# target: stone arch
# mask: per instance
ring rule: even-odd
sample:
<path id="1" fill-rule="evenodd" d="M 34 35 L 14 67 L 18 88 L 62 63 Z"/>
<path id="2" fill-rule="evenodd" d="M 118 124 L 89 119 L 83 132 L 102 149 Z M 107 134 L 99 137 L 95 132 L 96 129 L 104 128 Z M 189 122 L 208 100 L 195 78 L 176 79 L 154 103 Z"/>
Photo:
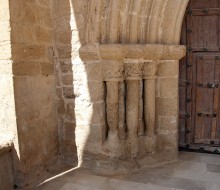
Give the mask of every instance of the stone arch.
<path id="1" fill-rule="evenodd" d="M 175 45 L 179 44 L 182 22 L 187 5 L 189 0 L 135 0 L 131 1 L 125 0 L 110 0 L 112 1 L 104 0 L 89 0 L 87 23 L 86 32 L 86 43 L 100 43 L 104 44 L 109 43 L 127 43 L 150 44 L 171 44 Z"/>

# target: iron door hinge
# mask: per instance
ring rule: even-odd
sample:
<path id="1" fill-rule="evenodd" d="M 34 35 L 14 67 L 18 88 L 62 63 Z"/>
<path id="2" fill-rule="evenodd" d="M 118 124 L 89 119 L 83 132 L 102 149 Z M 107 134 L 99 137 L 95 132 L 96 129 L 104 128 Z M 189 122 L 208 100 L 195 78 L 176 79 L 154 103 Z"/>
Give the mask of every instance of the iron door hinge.
<path id="1" fill-rule="evenodd" d="M 193 65 L 189 63 L 185 66 L 187 66 L 187 68 L 193 67 L 191 66 Z"/>
<path id="2" fill-rule="evenodd" d="M 220 56 L 215 56 L 215 59 L 218 60 L 220 59 Z"/>
<path id="3" fill-rule="evenodd" d="M 211 114 L 207 113 L 201 113 L 201 112 L 196 114 L 200 117 L 207 117 L 212 118 L 217 117 L 217 114 L 215 113 Z"/>
<path id="4" fill-rule="evenodd" d="M 187 29 L 187 33 L 192 33 L 192 30 L 191 29 Z"/>
<path id="5" fill-rule="evenodd" d="M 191 98 L 187 98 L 186 101 L 186 103 L 189 103 L 193 100 Z"/>
<path id="6" fill-rule="evenodd" d="M 191 129 L 187 129 L 186 132 L 186 134 L 190 134 L 191 133 Z"/>
<path id="7" fill-rule="evenodd" d="M 191 16 L 192 14 L 192 10 L 188 10 L 187 12 L 188 13 L 186 14 Z"/>
<path id="8" fill-rule="evenodd" d="M 193 49 L 189 47 L 188 49 L 187 47 L 187 50 L 188 52 L 192 52 Z"/>
<path id="9" fill-rule="evenodd" d="M 187 119 L 191 117 L 190 114 L 186 113 L 185 116 L 186 120 Z"/>
<path id="10" fill-rule="evenodd" d="M 217 88 L 220 86 L 217 84 L 213 83 L 210 83 L 206 84 L 197 84 L 198 87 L 207 88 Z"/>
<path id="11" fill-rule="evenodd" d="M 191 82 L 189 81 L 185 81 L 186 86 L 192 85 L 191 84 Z"/>
<path id="12" fill-rule="evenodd" d="M 204 58 L 202 57 L 204 56 L 200 55 L 197 57 L 201 60 Z"/>
<path id="13" fill-rule="evenodd" d="M 209 10 L 210 9 L 205 8 L 204 10 L 203 8 L 203 13 L 206 14 L 208 14 Z"/>

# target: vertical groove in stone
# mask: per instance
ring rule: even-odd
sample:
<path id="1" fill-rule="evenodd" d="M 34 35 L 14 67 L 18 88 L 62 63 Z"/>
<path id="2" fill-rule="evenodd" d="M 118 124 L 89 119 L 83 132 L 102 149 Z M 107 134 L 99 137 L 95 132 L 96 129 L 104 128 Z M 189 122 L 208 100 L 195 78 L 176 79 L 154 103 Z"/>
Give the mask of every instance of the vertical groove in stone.
<path id="1" fill-rule="evenodd" d="M 157 35 L 156 39 L 157 38 L 156 42 L 159 43 L 161 43 L 162 38 L 162 34 L 163 30 L 162 32 L 163 27 L 162 24 L 163 24 L 163 20 L 165 13 L 168 3 L 169 0 L 164 0 L 164 3 L 161 3 L 161 12 L 159 9 L 160 14 L 158 16 L 158 20 L 157 31 Z"/>
<path id="2" fill-rule="evenodd" d="M 152 7 L 150 13 L 148 29 L 148 39 L 147 43 L 152 43 L 156 44 L 159 39 L 157 39 L 157 35 L 159 27 L 158 24 L 158 20 L 160 16 L 163 4 L 164 4 L 164 0 L 156 0 L 154 1 L 153 2 Z"/>
<path id="3" fill-rule="evenodd" d="M 104 1 L 104 3 L 102 5 L 101 20 L 100 32 L 101 34 L 100 33 L 101 37 L 101 44 L 105 44 L 107 43 L 108 29 L 107 31 L 108 27 L 108 23 L 110 16 L 110 9 L 109 2 L 111 1 L 105 0 Z"/>
<path id="4" fill-rule="evenodd" d="M 118 43 L 119 37 L 119 31 L 120 15 L 120 8 L 121 0 L 112 0 L 111 7 L 111 16 L 109 32 L 109 43 Z"/>
<path id="5" fill-rule="evenodd" d="M 108 128 L 107 115 L 107 83 L 106 81 L 102 82 L 104 83 L 104 93 L 105 107 L 105 125 L 103 129 L 102 130 L 102 141 L 103 143 L 107 140 L 108 136 L 109 126 Z"/>
<path id="6" fill-rule="evenodd" d="M 89 5 L 87 19 L 86 36 L 86 42 L 91 43 L 99 43 L 100 41 L 100 28 L 101 14 L 102 0 L 90 0 Z"/>
<path id="7" fill-rule="evenodd" d="M 125 85 L 124 81 L 120 82 L 119 83 L 119 126 L 118 124 L 119 138 L 121 139 L 125 139 L 126 137 L 126 131 L 125 114 L 125 92 L 126 94 L 125 89 Z"/>
<path id="8" fill-rule="evenodd" d="M 120 27 L 119 25 L 120 29 L 119 31 L 120 33 L 120 43 L 124 43 L 122 44 L 126 43 L 127 39 L 127 31 L 128 15 L 128 11 L 130 6 L 128 5 L 130 5 L 130 1 L 126 0 L 122 0 L 121 6 L 120 17 Z"/>
<path id="9" fill-rule="evenodd" d="M 132 43 L 137 43 L 138 37 L 138 33 L 139 17 L 141 8 L 143 0 L 134 0 L 133 2 L 131 16 L 130 26 L 129 33 L 130 31 L 129 36 L 129 42 Z"/>
<path id="10" fill-rule="evenodd" d="M 151 15 L 153 15 L 152 11 L 153 9 L 152 7 L 154 6 L 154 2 L 153 0 L 149 0 L 148 5 L 149 7 L 146 11 L 145 16 L 147 21 L 145 25 L 146 29 L 145 27 L 145 33 L 146 31 L 145 35 L 145 39 L 146 40 L 143 42 L 147 44 L 149 40 L 150 33 L 151 33 L 150 29 L 151 19 Z"/>
<path id="11" fill-rule="evenodd" d="M 145 132 L 144 126 L 143 115 L 143 80 L 140 80 L 139 83 L 139 109 L 138 109 L 139 111 L 138 116 L 139 114 L 139 119 L 138 130 L 138 134 L 139 136 L 143 136 Z"/>
<path id="12" fill-rule="evenodd" d="M 148 20 L 146 15 L 147 13 L 147 11 L 149 7 L 149 2 L 152 0 L 143 0 L 140 12 L 139 24 L 140 23 L 138 27 L 138 42 L 142 44 L 146 43 L 145 42 L 146 27 L 147 23 Z"/>

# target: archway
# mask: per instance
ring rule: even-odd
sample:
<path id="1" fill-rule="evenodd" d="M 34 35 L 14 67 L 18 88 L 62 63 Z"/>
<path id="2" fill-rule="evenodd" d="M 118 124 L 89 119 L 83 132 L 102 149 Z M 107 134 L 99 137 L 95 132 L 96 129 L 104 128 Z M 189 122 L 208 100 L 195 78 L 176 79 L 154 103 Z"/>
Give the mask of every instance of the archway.
<path id="1" fill-rule="evenodd" d="M 100 88 L 95 88 L 91 85 L 88 85 L 91 99 L 97 94 L 101 94 L 102 99 L 97 102 L 93 102 L 92 116 L 88 118 L 76 115 L 77 122 L 82 123 L 89 123 L 91 126 L 76 126 L 76 141 L 82 163 L 84 163 L 86 152 L 91 158 L 91 155 L 103 155 L 102 159 L 107 160 L 107 157 L 130 159 L 136 159 L 145 164 L 153 164 L 145 160 L 154 160 L 154 164 L 162 162 L 168 162 L 178 159 L 178 87 L 179 59 L 184 56 L 185 52 L 184 46 L 179 46 L 180 35 L 183 18 L 188 1 L 180 1 L 172 0 L 164 1 L 160 0 L 154 1 L 146 1 L 142 0 L 134 1 L 103 1 L 95 0 L 89 2 L 88 7 L 86 33 L 86 45 L 80 48 L 80 58 L 89 70 L 89 75 L 87 75 L 88 84 L 93 81 L 100 82 Z M 92 70 L 101 72 L 94 78 Z M 83 102 L 76 103 L 76 109 L 79 109 Z M 101 104 L 102 108 L 96 106 Z M 82 134 L 87 134 L 82 137 Z"/>

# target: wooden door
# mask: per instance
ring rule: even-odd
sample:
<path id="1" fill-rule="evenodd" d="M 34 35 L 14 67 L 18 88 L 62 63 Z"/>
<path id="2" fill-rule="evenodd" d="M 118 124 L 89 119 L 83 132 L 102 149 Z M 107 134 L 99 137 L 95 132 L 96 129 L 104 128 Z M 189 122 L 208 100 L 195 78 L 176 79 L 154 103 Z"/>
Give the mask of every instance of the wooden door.
<path id="1" fill-rule="evenodd" d="M 187 47 L 187 56 L 180 61 L 180 68 L 179 89 L 180 101 L 179 108 L 180 112 L 179 127 L 179 145 L 188 148 L 197 147 L 195 148 L 216 147 L 220 146 L 220 93 L 219 89 L 220 73 L 220 37 L 219 39 L 220 31 L 220 14 L 219 16 L 220 8 L 220 0 L 191 0 L 188 6 L 183 24 L 182 31 L 181 44 L 185 44 Z"/>

